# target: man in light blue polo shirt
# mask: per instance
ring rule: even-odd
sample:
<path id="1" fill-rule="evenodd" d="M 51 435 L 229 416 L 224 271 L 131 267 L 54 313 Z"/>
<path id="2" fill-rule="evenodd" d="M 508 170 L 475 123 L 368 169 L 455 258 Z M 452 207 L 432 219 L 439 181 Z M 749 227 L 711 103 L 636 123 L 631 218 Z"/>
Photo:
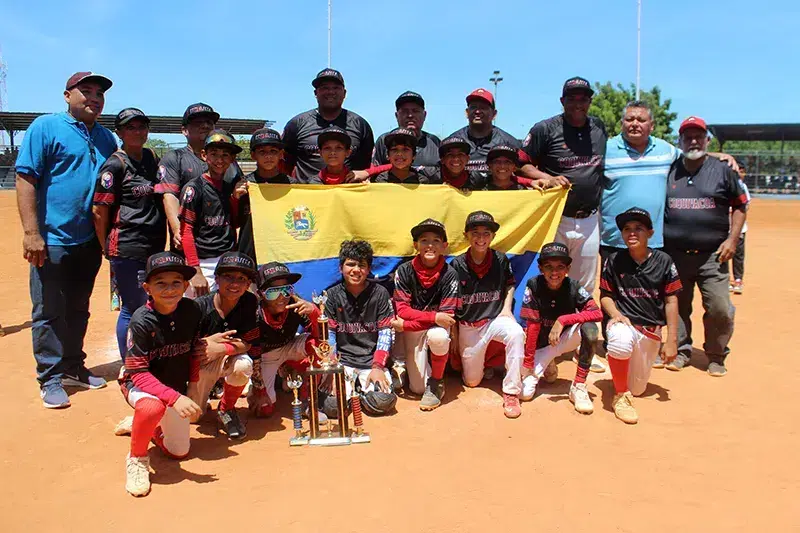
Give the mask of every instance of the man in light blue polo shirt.
<path id="1" fill-rule="evenodd" d="M 63 386 L 71 386 L 92 389 L 105 387 L 105 380 L 92 374 L 85 366 L 83 344 L 89 317 L 89 302 L 101 261 L 101 251 L 92 220 L 92 198 L 98 170 L 118 147 L 110 131 L 96 123 L 105 103 L 104 94 L 113 84 L 108 78 L 91 72 L 77 72 L 67 81 L 64 95 L 68 111 L 39 117 L 27 129 L 16 164 L 16 187 L 19 212 L 24 232 L 23 255 L 30 264 L 30 291 L 32 303 L 32 326 L 33 348 L 43 403 L 46 408 L 68 407 L 70 403 Z"/>

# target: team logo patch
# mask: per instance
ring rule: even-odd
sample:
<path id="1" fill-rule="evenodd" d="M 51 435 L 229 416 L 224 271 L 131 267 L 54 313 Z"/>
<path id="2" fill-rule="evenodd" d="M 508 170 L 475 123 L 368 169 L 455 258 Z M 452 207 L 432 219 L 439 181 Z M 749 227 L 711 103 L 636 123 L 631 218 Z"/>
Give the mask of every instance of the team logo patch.
<path id="1" fill-rule="evenodd" d="M 317 233 L 315 216 L 311 210 L 304 205 L 300 205 L 287 212 L 284 219 L 284 225 L 287 233 L 296 240 L 304 241 L 309 240 Z"/>
<path id="2" fill-rule="evenodd" d="M 528 133 L 524 140 L 522 145 L 523 147 L 527 147 L 530 143 L 531 139 L 531 135 L 532 134 Z"/>
<path id="3" fill-rule="evenodd" d="M 166 176 L 166 169 L 164 165 L 159 165 L 158 170 L 158 177 L 159 181 L 163 182 L 165 180 Z"/>
<path id="4" fill-rule="evenodd" d="M 524 304 L 528 304 L 532 301 L 532 296 L 530 288 L 526 287 L 523 297 L 523 302 Z"/>
<path id="5" fill-rule="evenodd" d="M 580 296 L 585 299 L 587 299 L 591 298 L 591 297 L 587 291 L 582 287 L 580 287 L 578 291 Z"/>
<path id="6" fill-rule="evenodd" d="M 107 190 L 112 188 L 113 184 L 113 176 L 111 172 L 104 172 L 101 176 L 101 185 Z"/>
<path id="7" fill-rule="evenodd" d="M 195 195 L 195 191 L 193 187 L 186 187 L 184 191 L 183 200 L 184 202 L 188 203 L 192 201 Z"/>

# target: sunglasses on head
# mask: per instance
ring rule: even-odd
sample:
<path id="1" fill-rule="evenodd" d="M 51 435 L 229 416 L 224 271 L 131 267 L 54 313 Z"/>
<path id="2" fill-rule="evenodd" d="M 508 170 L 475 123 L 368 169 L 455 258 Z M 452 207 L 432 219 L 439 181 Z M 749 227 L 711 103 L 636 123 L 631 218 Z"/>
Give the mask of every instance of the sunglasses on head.
<path id="1" fill-rule="evenodd" d="M 291 285 L 281 285 L 283 286 L 269 287 L 263 291 L 264 298 L 268 301 L 272 301 L 276 300 L 282 296 L 286 298 L 291 297 L 294 293 L 294 287 Z"/>

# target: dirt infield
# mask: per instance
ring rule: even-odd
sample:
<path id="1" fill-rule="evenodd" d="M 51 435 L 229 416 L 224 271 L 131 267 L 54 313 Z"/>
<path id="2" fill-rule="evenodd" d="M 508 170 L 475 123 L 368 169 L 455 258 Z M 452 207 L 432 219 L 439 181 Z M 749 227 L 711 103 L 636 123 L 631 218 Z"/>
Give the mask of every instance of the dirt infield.
<path id="1" fill-rule="evenodd" d="M 655 369 L 645 398 L 636 401 L 641 420 L 637 426 L 625 426 L 610 412 L 612 385 L 609 374 L 589 377 L 596 412 L 589 417 L 576 414 L 566 396 L 576 366 L 569 360 L 559 363 L 560 378 L 531 403 L 523 403 L 523 417 L 512 421 L 502 417 L 499 377 L 486 388 L 464 391 L 457 379 L 449 379 L 445 405 L 433 413 L 420 413 L 415 402 L 401 399 L 394 417 L 366 420 L 373 444 L 327 449 L 289 449 L 288 396 L 280 396 L 282 417 L 248 422 L 248 439 L 235 445 L 215 436 L 216 426 L 209 420 L 193 428 L 191 459 L 174 463 L 151 448 L 153 490 L 146 499 L 134 499 L 124 491 L 124 461 L 130 439 L 113 436 L 114 423 L 130 412 L 115 383 L 100 391 L 77 392 L 68 410 L 51 411 L 41 408 L 31 349 L 28 267 L 21 257 L 21 234 L 13 192 L 0 193 L 0 216 L 6 225 L 0 241 L 7 257 L 0 282 L 0 318 L 9 335 L 0 339 L 2 482 L 0 486 L 0 531 L 173 531 L 243 530 L 248 531 L 499 531 L 503 530 L 629 532 L 692 531 L 787 531 L 800 529 L 798 473 L 800 469 L 797 396 L 800 374 L 787 358 L 796 356 L 791 318 L 800 308 L 799 203 L 757 199 L 753 201 L 747 241 L 746 294 L 735 297 L 737 316 L 728 376 L 717 380 L 704 372 L 707 361 L 698 349 L 691 368 L 678 373 Z M 86 346 L 89 367 L 113 380 L 118 370 L 114 326 L 117 315 L 109 311 L 107 262 L 98 278 Z M 703 331 L 696 311 L 696 329 Z"/>

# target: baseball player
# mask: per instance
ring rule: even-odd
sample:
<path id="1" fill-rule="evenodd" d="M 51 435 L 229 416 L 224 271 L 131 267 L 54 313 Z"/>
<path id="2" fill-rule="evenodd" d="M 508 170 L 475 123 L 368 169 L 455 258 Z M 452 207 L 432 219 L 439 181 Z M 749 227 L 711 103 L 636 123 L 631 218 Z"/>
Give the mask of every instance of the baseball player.
<path id="1" fill-rule="evenodd" d="M 491 243 L 500 226 L 490 214 L 482 210 L 468 214 L 465 225 L 464 234 L 470 246 L 466 252 L 453 260 L 451 266 L 457 273 L 460 284 L 460 304 L 457 314 L 457 333 L 453 338 L 461 355 L 463 381 L 467 387 L 477 387 L 484 376 L 484 364 L 488 345 L 492 340 L 505 344 L 505 362 L 506 372 L 503 382 L 503 410 L 506 417 L 517 418 L 522 414 L 518 396 L 522 390 L 521 368 L 524 355 L 524 332 L 513 316 L 513 303 L 515 280 L 506 255 L 491 248 Z"/>
<path id="2" fill-rule="evenodd" d="M 164 250 L 166 242 L 166 219 L 161 195 L 163 188 L 157 177 L 158 158 L 149 148 L 143 148 L 148 136 L 150 119 L 140 110 L 135 108 L 125 108 L 115 118 L 115 129 L 122 142 L 122 148 L 111 155 L 99 170 L 93 199 L 93 213 L 96 234 L 113 271 L 122 303 L 116 326 L 116 332 L 120 354 L 123 360 L 127 350 L 127 335 L 128 325 L 133 312 L 144 304 L 147 298 L 140 285 L 139 272 L 144 270 L 146 261 L 150 255 Z"/>
<path id="3" fill-rule="evenodd" d="M 279 167 L 283 151 L 283 143 L 278 132 L 268 128 L 262 128 L 253 133 L 250 142 L 250 155 L 257 165 L 255 170 L 244 177 L 249 183 L 291 184 L 290 177 L 280 172 Z M 238 250 L 250 256 L 257 263 L 253 233 L 249 195 L 245 195 L 239 200 L 241 228 L 240 226 Z"/>
<path id="4" fill-rule="evenodd" d="M 258 299 L 248 288 L 257 278 L 256 264 L 250 257 L 239 252 L 227 252 L 221 256 L 215 270 L 217 290 L 195 299 L 202 312 L 200 336 L 205 337 L 215 334 L 225 334 L 230 340 L 223 345 L 224 350 L 213 352 L 209 350 L 198 361 L 190 383 L 188 396 L 204 410 L 207 405 L 210 391 L 219 378 L 224 378 L 223 392 L 217 413 L 217 417 L 221 427 L 230 439 L 240 439 L 246 435 L 246 429 L 235 409 L 236 402 L 247 384 L 253 372 L 253 360 L 260 358 L 261 348 L 258 342 L 260 335 L 257 319 Z"/>
<path id="5" fill-rule="evenodd" d="M 659 355 L 666 364 L 676 359 L 679 316 L 678 309 L 678 294 L 682 289 L 682 284 L 674 263 L 668 254 L 648 247 L 648 240 L 653 234 L 653 225 L 648 211 L 634 207 L 617 216 L 616 221 L 628 249 L 615 252 L 605 262 L 601 278 L 601 306 L 610 318 L 606 332 L 608 360 L 616 393 L 612 403 L 616 417 L 625 423 L 634 424 L 638 422 L 638 415 L 632 403 L 632 395 L 639 396 L 645 392 L 654 361 Z M 662 346 L 662 329 L 665 324 L 668 328 L 666 340 Z"/>
<path id="6" fill-rule="evenodd" d="M 421 172 L 425 170 L 432 169 L 438 164 L 440 158 L 438 150 L 440 142 L 438 137 L 422 130 L 427 114 L 425 110 L 425 102 L 421 95 L 412 91 L 406 91 L 395 100 L 396 110 L 395 116 L 397 120 L 398 128 L 412 131 L 415 140 L 413 148 L 415 149 L 412 166 L 416 171 Z M 375 143 L 375 147 L 372 156 L 372 165 L 376 167 L 389 164 L 390 160 L 386 138 L 389 133 L 379 136 Z"/>
<path id="7" fill-rule="evenodd" d="M 478 190 L 483 189 L 487 181 L 483 173 L 467 170 L 467 165 L 469 161 L 471 146 L 467 141 L 459 137 L 447 137 L 439 146 L 440 163 L 432 168 L 427 167 L 423 173 L 427 175 L 430 183 L 443 183 L 464 190 Z"/>
<path id="8" fill-rule="evenodd" d="M 224 130 L 215 130 L 208 136 L 202 155 L 204 160 L 208 162 L 208 172 L 188 182 L 182 189 L 180 213 L 182 245 L 188 264 L 196 268 L 196 275 L 192 278 L 187 296 L 194 297 L 201 296 L 216 288 L 214 271 L 221 255 L 226 252 L 231 251 L 236 248 L 236 221 L 235 214 L 239 213 L 238 200 L 247 193 L 246 181 L 242 180 L 235 185 L 224 180 L 224 176 L 238 153 L 242 150 L 235 142 L 234 138 Z"/>
<path id="9" fill-rule="evenodd" d="M 735 252 L 732 261 L 732 270 L 734 279 L 733 283 L 729 285 L 729 290 L 735 294 L 739 295 L 743 293 L 743 281 L 745 265 L 745 241 L 747 229 L 747 221 L 745 220 L 741 230 L 740 237 L 737 243 Z M 744 164 L 740 164 L 738 172 L 740 179 L 740 183 L 746 197 L 748 209 L 749 209 L 751 198 L 748 188 L 745 182 L 746 172 L 746 168 Z M 731 207 L 731 212 L 734 210 Z"/>
<path id="10" fill-rule="evenodd" d="M 298 115 L 289 120 L 284 129 L 283 138 L 285 145 L 286 173 L 294 176 L 299 183 L 313 183 L 324 166 L 318 136 L 323 130 L 333 126 L 345 131 L 351 140 L 349 144 L 351 150 L 343 165 L 352 170 L 362 170 L 369 167 L 374 146 L 374 138 L 372 130 L 367 121 L 357 114 L 341 107 L 347 93 L 341 73 L 333 69 L 324 69 L 318 73 L 312 83 L 318 107 Z"/>
<path id="11" fill-rule="evenodd" d="M 402 337 L 406 353 L 406 368 L 411 392 L 422 395 L 420 410 L 431 411 L 440 406 L 445 392 L 443 377 L 450 345 L 450 329 L 455 323 L 454 315 L 458 307 L 458 274 L 445 261 L 444 255 L 448 246 L 446 230 L 442 223 L 429 218 L 412 228 L 411 233 L 417 254 L 412 260 L 400 265 L 395 274 L 394 303 L 400 320 L 395 327 Z M 430 351 L 430 365 L 428 358 Z"/>
<path id="12" fill-rule="evenodd" d="M 490 175 L 489 180 L 484 189 L 491 191 L 518 190 L 523 190 L 527 188 L 517 181 L 515 174 L 519 161 L 518 156 L 518 150 L 508 145 L 499 145 L 492 148 L 487 154 L 486 159 Z"/>
<path id="13" fill-rule="evenodd" d="M 201 408 L 186 395 L 190 375 L 191 355 L 198 343 L 201 311 L 195 302 L 182 297 L 195 270 L 179 256 L 171 252 L 160 252 L 149 257 L 146 264 L 144 288 L 149 297 L 148 303 L 134 312 L 130 322 L 128 336 L 128 350 L 120 383 L 122 394 L 134 410 L 131 432 L 131 445 L 126 464 L 126 489 L 132 496 L 144 496 L 150 492 L 148 445 L 151 439 L 169 458 L 182 459 L 188 455 L 190 445 L 189 434 L 189 419 L 200 415 Z"/>
<path id="14" fill-rule="evenodd" d="M 382 172 L 373 178 L 372 181 L 378 183 L 421 184 L 429 184 L 429 179 L 412 167 L 415 154 L 417 139 L 411 130 L 399 128 L 386 135 L 384 141 L 391 167 L 389 170 Z"/>
<path id="15" fill-rule="evenodd" d="M 376 416 L 388 414 L 394 409 L 397 399 L 392 389 L 391 378 L 387 365 L 392 346 L 392 323 L 394 316 L 391 297 L 386 289 L 368 278 L 373 260 L 373 249 L 367 241 L 351 240 L 341 243 L 339 258 L 342 281 L 328 290 L 327 313 L 330 318 L 329 327 L 329 342 L 335 350 L 348 377 L 357 376 L 356 391 L 352 390 L 349 379 L 347 383 L 348 399 L 359 393 L 364 412 Z M 338 414 L 338 406 L 334 396 L 329 396 L 324 403 L 326 416 L 336 418 Z"/>
<path id="16" fill-rule="evenodd" d="M 283 263 L 271 262 L 264 265 L 259 269 L 258 292 L 260 303 L 257 317 L 260 330 L 261 355 L 260 364 L 256 363 L 252 379 L 252 385 L 248 398 L 248 405 L 257 417 L 268 417 L 273 413 L 276 400 L 275 383 L 278 370 L 283 363 L 288 363 L 296 370 L 301 370 L 307 367 L 309 360 L 315 355 L 314 346 L 319 334 L 318 321 L 321 312 L 315 305 L 296 296 L 293 285 L 301 278 L 300 274 L 291 272 Z M 320 421 L 327 421 L 324 413 L 320 412 Z M 297 334 L 301 326 L 305 332 Z"/>
<path id="17" fill-rule="evenodd" d="M 350 170 L 346 165 L 346 161 L 351 153 L 351 139 L 345 130 L 332 125 L 319 133 L 318 138 L 320 154 L 325 165 L 316 176 L 311 177 L 304 183 L 330 185 L 336 185 L 344 183 Z"/>
<path id="18" fill-rule="evenodd" d="M 163 185 L 164 197 L 163 201 L 172 238 L 172 243 L 176 248 L 181 249 L 181 239 L 179 213 L 180 204 L 179 197 L 184 186 L 190 181 L 201 176 L 209 169 L 201 155 L 206 139 L 220 117 L 209 104 L 197 103 L 187 107 L 182 118 L 182 132 L 187 141 L 187 146 L 167 152 L 159 162 L 158 177 Z M 225 173 L 224 181 L 230 184 L 237 183 L 243 174 L 240 168 L 235 161 Z"/>
<path id="19" fill-rule="evenodd" d="M 527 335 L 523 368 L 523 386 L 522 399 L 528 401 L 534 397 L 539 379 L 543 378 L 547 381 L 547 369 L 556 357 L 576 349 L 580 346 L 578 364 L 575 377 L 569 391 L 569 398 L 578 413 L 589 414 L 593 412 L 593 405 L 586 389 L 585 381 L 590 369 L 592 354 L 588 343 L 581 343 L 582 335 L 597 339 L 597 327 L 595 323 L 602 319 L 602 313 L 589 293 L 574 279 L 567 277 L 572 262 L 566 246 L 561 243 L 550 243 L 543 246 L 538 258 L 541 274 L 527 281 L 520 315 L 526 326 Z"/>

